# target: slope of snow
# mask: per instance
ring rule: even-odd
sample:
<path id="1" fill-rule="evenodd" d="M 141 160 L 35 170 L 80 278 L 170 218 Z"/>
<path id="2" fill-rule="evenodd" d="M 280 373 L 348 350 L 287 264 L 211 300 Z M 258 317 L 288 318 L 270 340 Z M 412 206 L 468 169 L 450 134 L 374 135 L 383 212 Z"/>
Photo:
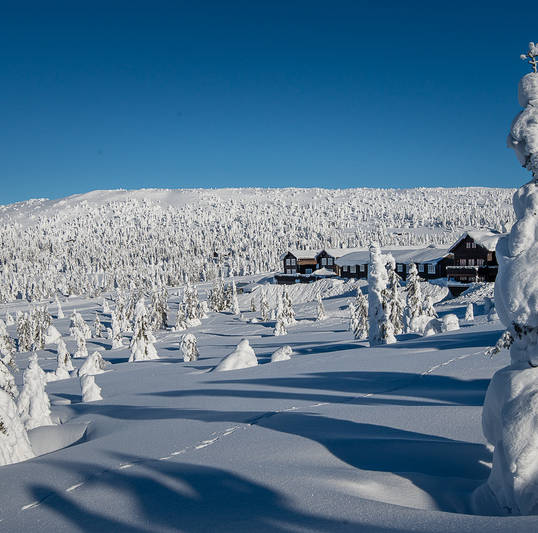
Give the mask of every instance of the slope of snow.
<path id="1" fill-rule="evenodd" d="M 98 376 L 104 400 L 82 404 L 78 378 L 48 383 L 54 419 L 63 423 L 55 428 L 87 426 L 85 436 L 74 444 L 30 460 L 1 468 L 4 490 L 0 496 L 2 528 L 7 531 L 235 531 L 332 531 L 492 533 L 537 530 L 537 517 L 472 516 L 471 494 L 489 475 L 492 456 L 480 429 L 481 409 L 490 376 L 507 362 L 506 352 L 489 359 L 482 355 L 486 347 L 493 345 L 503 330 L 500 322 L 487 322 L 424 338 L 411 334 L 399 336 L 397 343 L 372 349 L 354 338 L 347 328 L 347 294 L 323 300 L 329 318 L 316 323 L 316 301 L 295 305 L 298 323 L 283 337 L 273 337 L 274 322 L 250 323 L 255 315 L 242 305 L 243 317 L 211 313 L 201 326 L 189 330 L 197 336 L 200 359 L 184 364 L 179 348 L 179 333 L 156 331 L 158 360 L 128 364 L 129 347 L 109 351 L 110 340 L 89 339 L 89 352 L 100 346 L 112 370 Z M 236 347 L 246 337 L 259 358 L 258 366 L 225 372 L 208 372 Z M 89 323 L 100 306 L 92 299 L 71 298 L 62 303 L 67 317 L 75 307 Z M 289 344 L 295 357 L 279 364 L 267 364 L 275 350 Z M 56 366 L 56 354 L 44 349 L 38 352 L 40 363 L 47 372 Z M 69 319 L 53 321 L 63 335 L 68 334 Z M 12 312 L 28 306 L 24 302 L 4 306 Z M 29 354 L 17 354 L 17 364 L 24 367 Z M 76 347 L 73 338 L 66 338 L 70 351 Z M 50 437 L 57 445 L 61 440 L 60 434 Z"/>

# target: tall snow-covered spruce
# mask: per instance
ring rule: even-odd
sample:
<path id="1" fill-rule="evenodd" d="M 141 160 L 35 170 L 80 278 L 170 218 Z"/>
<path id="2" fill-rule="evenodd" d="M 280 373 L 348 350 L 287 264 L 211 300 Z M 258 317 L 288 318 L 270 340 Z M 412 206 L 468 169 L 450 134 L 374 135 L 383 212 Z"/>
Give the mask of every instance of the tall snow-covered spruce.
<path id="1" fill-rule="evenodd" d="M 475 505 L 478 512 L 520 515 L 538 514 L 538 126 L 538 76 L 536 65 L 538 46 L 530 42 L 528 53 L 521 58 L 529 60 L 534 70 L 519 81 L 519 103 L 524 108 L 513 121 L 508 138 L 508 146 L 514 149 L 521 164 L 533 174 L 532 180 L 514 193 L 513 202 L 516 221 L 508 235 L 499 239 L 496 250 L 499 268 L 495 286 L 495 303 L 498 314 L 513 340 L 510 349 L 511 363 L 494 374 L 487 391 L 482 418 L 482 424 L 485 437 L 494 447 L 492 471 L 487 482 L 475 492 Z"/>

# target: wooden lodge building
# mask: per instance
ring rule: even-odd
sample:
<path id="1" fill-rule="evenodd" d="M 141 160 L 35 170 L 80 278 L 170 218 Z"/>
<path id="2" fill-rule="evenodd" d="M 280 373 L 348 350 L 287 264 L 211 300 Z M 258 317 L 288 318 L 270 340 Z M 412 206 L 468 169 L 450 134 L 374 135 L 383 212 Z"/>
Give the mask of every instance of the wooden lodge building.
<path id="1" fill-rule="evenodd" d="M 495 255 L 495 246 L 501 234 L 483 231 L 465 233 L 450 249 L 432 245 L 426 248 L 390 247 L 381 250 L 386 254 L 390 253 L 395 259 L 397 273 L 405 280 L 412 264 L 416 264 L 419 276 L 425 279 L 447 278 L 448 286 L 454 294 L 459 294 L 473 282 L 480 281 L 494 281 L 497 273 L 497 263 Z M 326 277 L 338 277 L 346 279 L 359 279 L 368 277 L 369 250 L 364 247 L 354 249 L 289 250 L 281 256 L 283 271 L 275 275 L 276 282 L 280 284 L 309 283 Z"/>

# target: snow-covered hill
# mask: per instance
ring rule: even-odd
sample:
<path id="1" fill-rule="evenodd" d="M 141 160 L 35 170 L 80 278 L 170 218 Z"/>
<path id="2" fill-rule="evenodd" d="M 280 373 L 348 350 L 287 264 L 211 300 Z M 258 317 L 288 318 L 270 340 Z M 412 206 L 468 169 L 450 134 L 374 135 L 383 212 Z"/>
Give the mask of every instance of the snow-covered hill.
<path id="1" fill-rule="evenodd" d="M 53 296 L 57 292 L 93 296 L 117 287 L 128 288 L 135 286 L 147 292 L 163 286 L 176 286 L 188 280 L 201 281 L 214 279 L 220 273 L 244 275 L 275 271 L 280 267 L 279 255 L 288 248 L 332 248 L 366 246 L 375 241 L 383 245 L 408 245 L 451 244 L 467 229 L 502 228 L 512 222 L 511 195 L 510 189 L 459 188 L 455 189 L 255 189 L 98 191 L 57 200 L 36 200 L 0 207 L 0 301 L 11 301 L 18 297 L 35 301 Z"/>

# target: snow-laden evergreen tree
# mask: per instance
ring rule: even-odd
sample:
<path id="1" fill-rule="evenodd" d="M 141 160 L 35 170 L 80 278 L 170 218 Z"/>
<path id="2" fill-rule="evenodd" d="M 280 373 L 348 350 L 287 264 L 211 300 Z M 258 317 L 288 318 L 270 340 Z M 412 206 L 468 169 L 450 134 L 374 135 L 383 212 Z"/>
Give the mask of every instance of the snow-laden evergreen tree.
<path id="1" fill-rule="evenodd" d="M 285 287 L 282 292 L 283 314 L 286 327 L 288 327 L 296 324 L 295 312 L 293 306 L 291 299 Z"/>
<path id="2" fill-rule="evenodd" d="M 389 316 L 390 310 L 385 309 L 383 302 L 383 293 L 387 290 L 388 276 L 386 267 L 387 257 L 382 256 L 378 245 L 372 245 L 370 248 L 370 258 L 368 274 L 368 305 L 369 327 L 369 340 L 370 346 L 375 346 L 383 344 L 388 344 L 396 342 L 394 335 L 394 330 Z"/>
<path id="3" fill-rule="evenodd" d="M 15 353 L 15 344 L 8 332 L 6 325 L 3 320 L 0 319 L 0 356 L 2 356 L 2 360 L 6 365 L 10 366 L 13 370 L 17 371 L 18 369 L 16 365 L 14 357 Z"/>
<path id="4" fill-rule="evenodd" d="M 71 328 L 72 335 L 74 336 L 77 343 L 77 349 L 74 355 L 74 358 L 84 358 L 88 357 L 88 352 L 87 347 L 86 338 L 83 333 L 79 328 L 80 327 Z"/>
<path id="5" fill-rule="evenodd" d="M 45 336 L 47 330 L 52 323 L 52 319 L 45 307 L 36 307 L 31 311 L 29 319 L 32 332 L 32 349 L 37 350 L 44 349 L 45 345 Z"/>
<path id="6" fill-rule="evenodd" d="M 65 317 L 59 298 L 57 293 L 55 296 L 55 302 L 57 310 L 57 311 L 56 315 L 57 319 L 64 319 Z"/>
<path id="7" fill-rule="evenodd" d="M 270 308 L 268 303 L 266 290 L 262 287 L 260 290 L 260 313 L 262 321 L 267 322 L 270 318 Z"/>
<path id="8" fill-rule="evenodd" d="M 199 353 L 197 347 L 197 339 L 192 333 L 188 333 L 181 336 L 180 347 L 183 357 L 184 362 L 196 361 L 199 357 Z"/>
<path id="9" fill-rule="evenodd" d="M 102 303 L 102 313 L 105 314 L 110 314 L 111 311 L 109 305 L 108 300 L 104 297 L 103 296 Z"/>
<path id="10" fill-rule="evenodd" d="M 412 264 L 409 270 L 407 278 L 406 287 L 407 296 L 406 301 L 406 305 L 404 315 L 404 320 L 407 331 L 414 331 L 414 320 L 419 318 L 422 314 L 423 301 L 418 272 L 415 264 Z"/>
<path id="11" fill-rule="evenodd" d="M 67 349 L 66 345 L 63 339 L 60 338 L 57 343 L 57 367 L 54 373 L 54 380 L 61 380 L 70 378 L 70 372 L 74 370 L 70 354 Z M 51 377 L 47 375 L 48 380 L 51 380 Z"/>
<path id="12" fill-rule="evenodd" d="M 0 387 L 0 466 L 11 464 L 30 459 L 34 456 L 27 434 L 18 412 L 17 406 L 11 394 L 6 392 Z"/>
<path id="13" fill-rule="evenodd" d="M 33 353 L 30 357 L 28 366 L 23 375 L 23 387 L 18 399 L 17 406 L 19 415 L 23 423 L 26 430 L 45 425 L 53 425 L 50 408 L 50 402 L 45 389 L 47 381 L 45 372 L 41 368 L 38 363 L 37 354 Z"/>
<path id="14" fill-rule="evenodd" d="M 123 336 L 120 327 L 120 321 L 118 318 L 116 311 L 112 311 L 111 316 L 111 321 L 112 343 L 112 349 L 122 348 L 123 344 Z"/>
<path id="15" fill-rule="evenodd" d="M 257 311 L 255 302 L 253 297 L 251 297 L 250 302 L 250 310 L 251 312 L 255 312 Z"/>
<path id="16" fill-rule="evenodd" d="M 464 320 L 468 322 L 470 322 L 474 321 L 474 313 L 473 304 L 469 302 L 466 308 Z"/>
<path id="17" fill-rule="evenodd" d="M 215 280 L 214 285 L 212 289 L 209 294 L 208 302 L 210 309 L 216 312 L 223 312 L 226 308 L 224 285 L 222 277 L 218 276 Z"/>
<path id="18" fill-rule="evenodd" d="M 143 299 L 140 299 L 135 309 L 134 320 L 134 326 L 133 335 L 131 341 L 131 355 L 128 362 L 133 362 L 158 359 L 157 352 L 153 344 L 156 340 L 151 331 L 145 305 Z"/>
<path id="19" fill-rule="evenodd" d="M 104 331 L 104 327 L 100 320 L 99 314 L 96 311 L 94 322 L 93 324 L 95 336 L 97 338 L 102 338 L 103 336 Z"/>
<path id="20" fill-rule="evenodd" d="M 386 292 L 390 308 L 389 318 L 394 330 L 394 334 L 401 334 L 404 330 L 404 326 L 403 322 L 405 305 L 400 293 L 400 278 L 396 272 L 394 260 L 388 262 L 388 283 Z"/>
<path id="21" fill-rule="evenodd" d="M 497 240 L 496 255 L 499 265 L 495 286 L 495 305 L 500 318 L 513 340 L 510 346 L 510 364 L 495 373 L 489 384 L 483 408 L 482 425 L 485 437 L 494 448 L 492 469 L 487 483 L 475 493 L 475 507 L 482 514 L 538 515 L 538 138 L 538 77 L 537 68 L 538 46 L 531 42 L 527 54 L 521 56 L 531 64 L 533 72 L 526 74 L 519 83 L 518 92 L 519 103 L 524 108 L 512 122 L 507 144 L 514 149 L 520 163 L 532 173 L 532 180 L 514 193 L 513 202 L 516 220 L 509 234 Z"/>
<path id="22" fill-rule="evenodd" d="M 187 320 L 185 314 L 184 305 L 183 303 L 179 303 L 178 311 L 177 312 L 175 324 L 173 330 L 176 331 L 183 331 L 188 328 L 188 325 Z"/>
<path id="23" fill-rule="evenodd" d="M 169 310 L 167 300 L 168 294 L 165 288 L 152 293 L 151 306 L 151 326 L 153 330 L 166 329 L 168 322 L 168 316 Z"/>
<path id="24" fill-rule="evenodd" d="M 436 318 L 438 316 L 434 308 L 431 297 L 427 296 L 424 300 L 423 303 L 423 307 L 422 314 L 423 314 L 430 317 L 434 317 Z"/>
<path id="25" fill-rule="evenodd" d="M 350 320 L 351 318 L 350 326 L 355 338 L 359 340 L 367 339 L 369 332 L 368 301 L 366 297 L 358 287 L 355 302 L 350 303 Z"/>
<path id="26" fill-rule="evenodd" d="M 240 311 L 236 288 L 235 281 L 232 281 L 231 286 L 232 287 L 231 294 L 231 309 L 233 314 L 235 315 L 239 315 Z"/>
<path id="27" fill-rule="evenodd" d="M 95 382 L 95 376 L 92 374 L 85 374 L 80 376 L 80 381 L 82 398 L 82 402 L 85 403 L 102 400 L 101 389 Z"/>
<path id="28" fill-rule="evenodd" d="M 317 295 L 317 316 L 316 321 L 321 321 L 325 320 L 326 316 L 325 310 L 320 292 L 318 292 Z"/>
<path id="29" fill-rule="evenodd" d="M 15 383 L 15 380 L 9 369 L 7 365 L 0 360 L 0 389 L 8 393 L 13 399 L 17 398 L 19 392 L 17 387 Z"/>
<path id="30" fill-rule="evenodd" d="M 492 306 L 489 311 L 487 317 L 488 321 L 491 322 L 496 321 L 494 320 L 499 320 L 499 316 L 497 312 L 497 310 L 495 306 Z"/>
<path id="31" fill-rule="evenodd" d="M 186 322 L 188 327 L 194 327 L 199 326 L 201 322 L 198 316 L 198 306 L 199 302 L 198 297 L 198 293 L 194 285 L 188 284 L 185 288 L 183 298 L 183 304 Z"/>
<path id="32" fill-rule="evenodd" d="M 84 320 L 80 313 L 79 314 L 75 309 L 70 317 L 71 321 L 70 326 L 71 334 L 75 337 L 74 329 L 78 329 L 81 334 L 83 335 L 86 340 L 91 339 L 91 330 Z"/>
<path id="33" fill-rule="evenodd" d="M 287 335 L 288 331 L 287 330 L 287 322 L 285 314 L 285 308 L 282 296 L 280 291 L 277 296 L 277 302 L 276 323 L 274 331 L 274 335 L 277 336 Z"/>
<path id="34" fill-rule="evenodd" d="M 18 312 L 17 317 L 16 325 L 18 340 L 18 348 L 19 352 L 25 352 L 30 351 L 32 346 L 33 340 L 33 333 L 29 315 L 28 313 L 22 313 Z"/>
<path id="35" fill-rule="evenodd" d="M 15 320 L 12 315 L 8 312 L 6 312 L 5 317 L 5 322 L 7 326 L 10 326 L 15 324 Z"/>

